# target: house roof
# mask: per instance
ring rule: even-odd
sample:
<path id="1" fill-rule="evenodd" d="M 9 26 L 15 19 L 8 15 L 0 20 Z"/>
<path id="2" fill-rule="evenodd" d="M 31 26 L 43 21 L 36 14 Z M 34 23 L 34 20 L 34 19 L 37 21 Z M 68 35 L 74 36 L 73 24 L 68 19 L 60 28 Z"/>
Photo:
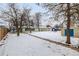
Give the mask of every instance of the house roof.
<path id="1" fill-rule="evenodd" d="M 57 26 L 55 25 L 60 25 L 65 21 L 63 20 L 59 21 L 54 21 L 47 24 L 50 25 L 52 27 Z"/>

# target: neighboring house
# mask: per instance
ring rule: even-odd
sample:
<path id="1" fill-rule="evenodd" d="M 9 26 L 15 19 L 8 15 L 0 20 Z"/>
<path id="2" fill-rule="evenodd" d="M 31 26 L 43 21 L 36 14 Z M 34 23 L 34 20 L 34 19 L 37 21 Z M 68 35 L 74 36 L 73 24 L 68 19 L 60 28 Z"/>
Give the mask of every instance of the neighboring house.
<path id="1" fill-rule="evenodd" d="M 51 31 L 57 30 L 56 31 L 61 29 L 62 25 L 64 21 L 64 20 L 60 21 L 57 21 L 49 22 L 47 26 L 49 28 L 50 28 Z"/>
<path id="2" fill-rule="evenodd" d="M 50 28 L 49 28 L 44 25 L 40 25 L 39 29 L 40 27 L 40 31 L 50 31 Z"/>
<path id="3" fill-rule="evenodd" d="M 0 40 L 1 40 L 4 38 L 2 37 L 6 37 L 5 36 L 8 32 L 9 26 L 8 28 L 8 23 L 7 22 L 0 19 Z"/>
<path id="4" fill-rule="evenodd" d="M 79 21 L 75 21 L 77 22 L 75 24 L 74 21 L 71 21 L 70 26 L 70 36 L 73 37 L 79 38 Z M 62 36 L 66 36 L 67 35 L 66 30 L 67 32 L 67 26 L 66 28 L 67 24 L 65 23 L 63 23 L 63 28 L 62 26 L 61 32 Z"/>

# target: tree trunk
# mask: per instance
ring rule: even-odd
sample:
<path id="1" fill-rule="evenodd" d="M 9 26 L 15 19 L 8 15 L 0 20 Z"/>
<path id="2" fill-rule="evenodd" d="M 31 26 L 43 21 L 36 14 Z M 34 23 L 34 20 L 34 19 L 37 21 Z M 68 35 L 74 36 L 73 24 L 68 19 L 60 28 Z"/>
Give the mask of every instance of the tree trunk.
<path id="1" fill-rule="evenodd" d="M 70 39 L 70 20 L 71 22 L 70 17 L 70 3 L 67 3 L 67 9 L 68 7 L 67 12 L 67 39 L 66 43 L 69 44 L 71 44 Z"/>
<path id="2" fill-rule="evenodd" d="M 21 27 L 20 30 L 21 34 L 23 32 Z"/>
<path id="3" fill-rule="evenodd" d="M 17 36 L 19 36 L 20 35 L 19 28 L 17 28 Z"/>
<path id="4" fill-rule="evenodd" d="M 32 32 L 30 27 L 30 34 Z"/>
<path id="5" fill-rule="evenodd" d="M 39 24 L 39 20 L 38 18 L 37 23 L 38 31 L 40 31 Z"/>
<path id="6" fill-rule="evenodd" d="M 17 36 L 21 35 L 20 34 L 19 30 L 20 32 L 20 30 L 18 26 L 18 23 L 16 18 L 16 26 Z"/>
<path id="7" fill-rule="evenodd" d="M 38 26 L 38 31 L 40 31 L 40 28 Z"/>
<path id="8" fill-rule="evenodd" d="M 31 32 L 30 21 L 28 18 L 29 25 L 28 23 L 28 27 L 31 34 Z"/>

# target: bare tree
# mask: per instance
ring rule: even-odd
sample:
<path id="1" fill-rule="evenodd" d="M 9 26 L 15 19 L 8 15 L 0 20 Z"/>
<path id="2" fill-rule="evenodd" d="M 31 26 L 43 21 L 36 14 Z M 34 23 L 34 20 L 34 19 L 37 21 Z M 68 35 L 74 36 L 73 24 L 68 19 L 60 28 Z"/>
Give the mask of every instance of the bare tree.
<path id="1" fill-rule="evenodd" d="M 17 36 L 21 35 L 20 34 L 20 30 L 22 26 L 23 13 L 21 13 L 21 11 L 17 6 L 15 3 L 12 3 L 8 4 L 8 11 L 5 10 L 1 12 L 3 13 L 3 14 L 7 16 L 7 19 L 8 17 L 13 24 L 13 26 L 17 27 L 16 28 Z"/>
<path id="2" fill-rule="evenodd" d="M 39 12 L 35 14 L 36 18 L 36 25 L 38 29 L 39 32 L 40 30 L 39 25 L 40 27 L 40 25 L 41 13 Z"/>
<path id="3" fill-rule="evenodd" d="M 31 26 L 30 21 L 30 13 L 31 9 L 27 9 L 25 8 L 23 9 L 24 13 L 24 19 L 26 26 L 26 30 L 28 28 L 30 32 L 31 32 L 30 24 Z"/>
<path id="4" fill-rule="evenodd" d="M 71 43 L 70 40 L 70 28 L 71 16 L 74 16 L 72 15 L 76 12 L 72 12 L 76 9 L 72 7 L 74 7 L 74 6 L 73 2 L 72 4 L 68 3 L 44 3 L 46 4 L 41 4 L 45 9 L 45 6 L 47 10 L 48 8 L 48 12 L 52 12 L 52 14 L 54 17 L 54 19 L 58 19 L 58 17 L 63 16 L 65 20 L 66 18 L 67 22 L 67 33 L 66 31 L 67 35 L 67 39 L 66 43 L 70 44 Z"/>

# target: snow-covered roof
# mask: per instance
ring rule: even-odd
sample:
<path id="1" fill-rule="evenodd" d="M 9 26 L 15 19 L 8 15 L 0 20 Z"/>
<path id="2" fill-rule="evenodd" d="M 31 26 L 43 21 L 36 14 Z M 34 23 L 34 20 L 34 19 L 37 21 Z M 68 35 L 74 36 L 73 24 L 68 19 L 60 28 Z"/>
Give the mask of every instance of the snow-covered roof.
<path id="1" fill-rule="evenodd" d="M 0 26 L 5 26 L 3 27 L 9 28 L 9 22 L 8 22 L 4 20 L 0 19 Z"/>

